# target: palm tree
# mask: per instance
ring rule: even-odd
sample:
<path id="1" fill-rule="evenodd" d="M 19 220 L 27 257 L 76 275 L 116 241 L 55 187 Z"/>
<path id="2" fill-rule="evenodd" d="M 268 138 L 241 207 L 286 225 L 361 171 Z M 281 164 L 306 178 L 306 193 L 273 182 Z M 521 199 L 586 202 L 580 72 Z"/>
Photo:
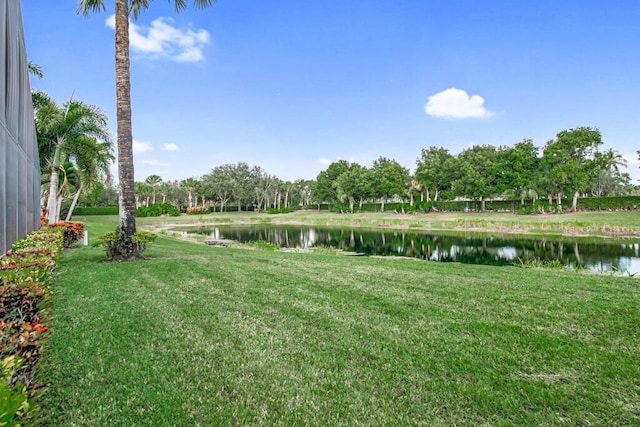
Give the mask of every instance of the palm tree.
<path id="1" fill-rule="evenodd" d="M 181 181 L 180 185 L 183 189 L 187 191 L 188 195 L 188 200 L 189 206 L 187 207 L 192 208 L 194 205 L 194 196 L 195 198 L 195 206 L 198 202 L 198 194 L 201 189 L 201 182 L 196 179 L 191 177 Z"/>
<path id="2" fill-rule="evenodd" d="M 115 50 L 116 100 L 118 167 L 120 193 L 119 197 L 120 211 L 119 225 L 116 233 L 118 237 L 117 243 L 108 249 L 107 258 L 111 260 L 127 261 L 142 259 L 142 250 L 131 240 L 136 231 L 135 210 L 134 175 L 132 139 L 130 69 L 129 48 L 129 14 L 136 20 L 141 11 L 149 7 L 150 0 L 115 0 Z M 92 12 L 99 12 L 106 9 L 104 0 L 79 0 L 78 12 L 86 16 Z M 200 8 L 210 6 L 214 0 L 193 0 L 194 6 Z M 175 7 L 178 12 L 186 8 L 186 0 L 174 0 Z"/>
<path id="3" fill-rule="evenodd" d="M 41 167 L 49 170 L 49 190 L 46 208 L 48 212 L 48 223 L 56 223 L 59 219 L 60 204 L 62 193 L 59 187 L 59 172 L 63 172 L 63 183 L 66 184 L 66 175 L 63 166 L 66 161 L 82 159 L 85 165 L 90 162 L 84 158 L 89 155 L 87 147 L 102 141 L 103 147 L 110 147 L 109 132 L 107 126 L 107 118 L 98 107 L 78 101 L 70 101 L 61 108 L 50 98 L 35 111 L 36 126 L 40 155 L 42 156 Z"/>
<path id="4" fill-rule="evenodd" d="M 158 175 L 153 174 L 155 175 L 150 175 L 145 181 L 145 183 L 151 186 L 152 190 L 152 204 L 156 204 L 156 191 L 159 186 L 163 183 L 162 178 Z"/>
<path id="5" fill-rule="evenodd" d="M 41 67 L 37 64 L 31 61 L 28 61 L 27 66 L 27 67 L 29 74 L 40 79 L 44 78 L 44 74 Z"/>

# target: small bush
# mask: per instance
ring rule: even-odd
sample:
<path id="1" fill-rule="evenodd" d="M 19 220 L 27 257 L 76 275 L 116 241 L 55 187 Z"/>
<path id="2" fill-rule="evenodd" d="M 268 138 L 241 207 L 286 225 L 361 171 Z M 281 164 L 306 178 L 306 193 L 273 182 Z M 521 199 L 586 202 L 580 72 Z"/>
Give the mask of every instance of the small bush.
<path id="1" fill-rule="evenodd" d="M 288 207 L 284 208 L 284 207 L 279 209 L 275 208 L 270 208 L 268 211 L 269 214 L 279 214 L 290 213 L 294 211 L 295 210 L 291 207 Z"/>
<path id="2" fill-rule="evenodd" d="M 191 215 L 206 214 L 211 212 L 211 210 L 209 207 L 195 206 L 186 209 L 186 214 Z"/>
<path id="3" fill-rule="evenodd" d="M 64 229 L 63 244 L 64 248 L 71 248 L 74 243 L 82 239 L 84 234 L 85 228 L 85 224 L 81 222 L 57 222 L 59 223 L 49 224 L 48 227 L 59 227 Z"/>
<path id="4" fill-rule="evenodd" d="M 142 252 L 151 244 L 157 239 L 157 234 L 151 232 L 141 231 L 137 231 L 131 239 L 132 243 L 136 244 L 139 250 Z M 106 247 L 108 252 L 110 248 L 114 247 L 116 245 L 118 238 L 116 232 L 110 232 L 104 234 L 96 239 L 92 246 L 95 247 Z"/>

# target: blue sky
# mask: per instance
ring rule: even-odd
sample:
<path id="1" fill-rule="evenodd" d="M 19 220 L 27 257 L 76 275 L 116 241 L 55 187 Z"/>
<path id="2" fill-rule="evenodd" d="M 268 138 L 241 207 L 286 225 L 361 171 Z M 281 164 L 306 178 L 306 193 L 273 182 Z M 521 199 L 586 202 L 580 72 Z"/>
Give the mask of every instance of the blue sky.
<path id="1" fill-rule="evenodd" d="M 176 15 L 170 3 L 158 0 L 133 24 L 131 38 L 134 156 L 136 181 L 155 173 L 168 180 L 202 176 L 218 165 L 243 161 L 260 167 L 284 180 L 312 179 L 332 161 L 344 159 L 368 166 L 381 155 L 396 160 L 412 171 L 422 148 L 442 145 L 455 154 L 475 144 L 512 145 L 528 137 L 541 147 L 561 130 L 584 126 L 600 128 L 605 145 L 626 156 L 635 184 L 640 177 L 636 152 L 640 147 L 640 1 L 550 0 L 524 1 L 502 0 L 362 0 L 340 1 L 283 0 L 272 2 L 249 0 L 218 0 L 210 10 L 191 9 Z M 116 1 L 106 0 L 108 11 L 85 18 L 76 14 L 77 0 L 21 0 L 28 57 L 43 68 L 45 79 L 32 81 L 32 87 L 47 91 L 61 104 L 71 96 L 103 108 L 115 133 L 114 33 L 110 23 Z"/>

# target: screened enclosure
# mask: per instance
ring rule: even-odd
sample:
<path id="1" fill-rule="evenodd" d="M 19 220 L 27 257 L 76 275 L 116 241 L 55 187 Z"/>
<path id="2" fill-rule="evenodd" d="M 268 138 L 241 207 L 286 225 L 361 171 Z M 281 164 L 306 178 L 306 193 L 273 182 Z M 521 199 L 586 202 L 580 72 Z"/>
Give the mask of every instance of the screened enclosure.
<path id="1" fill-rule="evenodd" d="M 32 103 L 23 30 L 20 0 L 1 0 L 0 5 L 0 247 L 2 254 L 11 247 L 13 242 L 39 227 L 40 207 L 40 173 Z"/>

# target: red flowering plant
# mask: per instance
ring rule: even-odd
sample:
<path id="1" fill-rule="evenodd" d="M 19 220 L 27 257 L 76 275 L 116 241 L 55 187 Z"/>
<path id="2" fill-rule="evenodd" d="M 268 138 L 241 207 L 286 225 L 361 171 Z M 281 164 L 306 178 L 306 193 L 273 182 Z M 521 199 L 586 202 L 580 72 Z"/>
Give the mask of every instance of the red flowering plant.
<path id="1" fill-rule="evenodd" d="M 47 227 L 59 227 L 64 228 L 64 237 L 63 242 L 64 248 L 71 248 L 74 243 L 78 241 L 83 237 L 85 229 L 85 224 L 81 222 L 75 222 L 67 221 L 65 222 L 60 222 L 51 224 Z"/>

